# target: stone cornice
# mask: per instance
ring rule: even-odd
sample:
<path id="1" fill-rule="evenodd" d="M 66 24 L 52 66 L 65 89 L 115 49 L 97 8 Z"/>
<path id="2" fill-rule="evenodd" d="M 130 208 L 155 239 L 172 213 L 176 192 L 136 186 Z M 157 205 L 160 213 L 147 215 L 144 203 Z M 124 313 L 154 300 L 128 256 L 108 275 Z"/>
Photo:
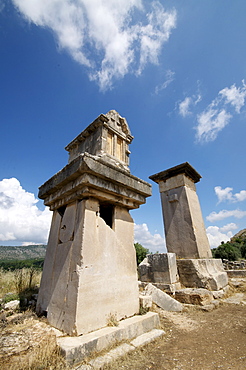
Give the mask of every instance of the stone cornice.
<path id="1" fill-rule="evenodd" d="M 201 175 L 187 162 L 181 164 L 164 171 L 158 173 L 149 177 L 152 180 L 157 183 L 160 183 L 161 181 L 165 181 L 172 177 L 174 177 L 180 174 L 183 174 L 192 180 L 196 183 L 200 181 L 201 177 Z"/>
<path id="2" fill-rule="evenodd" d="M 39 188 L 39 198 L 44 199 L 44 203 L 53 210 L 70 203 L 77 199 L 82 199 L 86 197 L 93 197 L 116 204 L 122 205 L 130 209 L 138 208 L 141 204 L 145 203 L 146 197 L 151 196 L 151 185 L 148 183 L 132 175 L 127 172 L 109 165 L 100 158 L 91 155 L 87 153 L 83 153 L 66 166 L 46 182 Z"/>

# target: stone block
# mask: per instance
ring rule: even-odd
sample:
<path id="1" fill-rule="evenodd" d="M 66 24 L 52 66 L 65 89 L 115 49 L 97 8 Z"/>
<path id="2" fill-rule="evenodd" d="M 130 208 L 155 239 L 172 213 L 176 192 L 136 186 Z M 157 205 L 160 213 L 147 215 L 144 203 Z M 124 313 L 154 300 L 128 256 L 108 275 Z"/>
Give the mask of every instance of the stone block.
<path id="1" fill-rule="evenodd" d="M 139 275 L 141 282 L 151 282 L 151 267 L 148 261 L 148 256 L 139 264 L 138 269 Z"/>
<path id="2" fill-rule="evenodd" d="M 156 328 L 159 328 L 160 323 L 158 313 L 149 312 L 143 316 L 138 315 L 125 320 L 120 321 L 118 327 L 106 327 L 78 337 L 61 337 L 56 339 L 61 352 L 68 364 L 73 364 L 81 362 L 87 357 L 89 357 L 92 353 L 99 352 L 111 346 L 115 343 L 125 340 L 131 340 L 139 336 Z"/>
<path id="3" fill-rule="evenodd" d="M 153 330 L 147 333 L 145 333 L 139 336 L 129 343 L 135 347 L 139 347 L 147 344 L 151 342 L 156 339 L 165 334 L 166 333 L 162 330 L 158 329 L 153 329 Z"/>
<path id="4" fill-rule="evenodd" d="M 151 308 L 152 306 L 152 297 L 150 295 L 146 295 L 140 294 L 139 297 L 140 307 L 143 308 Z"/>
<path id="5" fill-rule="evenodd" d="M 120 357 L 123 356 L 139 347 L 147 344 L 155 340 L 166 333 L 162 330 L 158 329 L 154 329 L 149 332 L 142 334 L 130 342 L 130 344 L 125 343 L 121 344 L 104 355 L 96 357 L 96 358 L 91 360 L 86 364 L 76 367 L 75 370 L 83 370 L 102 369 L 106 365 Z"/>
<path id="6" fill-rule="evenodd" d="M 90 361 L 89 360 L 89 365 L 93 366 L 92 367 L 92 369 L 102 369 L 105 365 L 130 352 L 136 349 L 135 348 L 135 347 L 126 343 L 124 343 L 111 350 L 106 354 L 102 356 L 100 356 Z"/>
<path id="7" fill-rule="evenodd" d="M 175 299 L 182 303 L 189 304 L 205 306 L 203 305 L 209 305 L 214 299 L 212 292 L 206 289 L 200 288 L 188 288 L 186 289 L 182 289 L 178 291 L 175 292 Z"/>
<path id="8" fill-rule="evenodd" d="M 4 309 L 7 310 L 15 310 L 19 308 L 20 302 L 19 300 L 13 300 L 9 302 L 4 305 Z"/>
<path id="9" fill-rule="evenodd" d="M 212 291 L 214 299 L 220 299 L 224 297 L 225 293 L 226 292 L 222 289 L 217 291 Z"/>
<path id="10" fill-rule="evenodd" d="M 176 283 L 169 284 L 157 283 L 152 283 L 153 285 L 159 289 L 170 293 L 174 293 L 177 290 L 181 289 L 181 284 L 180 282 L 176 282 Z"/>
<path id="11" fill-rule="evenodd" d="M 183 305 L 179 302 L 173 298 L 150 283 L 149 283 L 146 288 L 146 294 L 150 294 L 152 297 L 153 302 L 159 307 L 163 309 L 163 310 L 170 311 L 179 312 L 183 310 Z"/>
<path id="12" fill-rule="evenodd" d="M 140 276 L 140 280 L 146 282 L 156 283 L 171 284 L 178 282 L 178 274 L 176 261 L 176 257 L 175 253 L 159 253 L 157 254 L 149 254 L 140 264 L 138 268 Z"/>
<path id="13" fill-rule="evenodd" d="M 186 287 L 195 288 L 204 288 L 209 290 L 216 291 L 221 289 L 225 287 L 228 283 L 228 278 L 223 266 L 221 259 L 182 259 L 177 261 L 177 265 L 181 283 Z"/>
<path id="14" fill-rule="evenodd" d="M 235 277 L 237 278 L 246 277 L 246 270 L 226 270 L 227 274 L 229 278 L 233 278 Z"/>

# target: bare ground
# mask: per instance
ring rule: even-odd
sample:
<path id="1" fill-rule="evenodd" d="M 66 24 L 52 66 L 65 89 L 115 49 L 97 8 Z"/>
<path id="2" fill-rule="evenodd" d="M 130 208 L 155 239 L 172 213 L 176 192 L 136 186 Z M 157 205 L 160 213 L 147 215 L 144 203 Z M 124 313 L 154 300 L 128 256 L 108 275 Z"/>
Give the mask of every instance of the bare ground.
<path id="1" fill-rule="evenodd" d="M 160 310 L 161 324 L 165 332 L 165 336 L 133 353 L 131 353 L 124 358 L 108 366 L 109 370 L 124 369 L 145 370 L 149 369 L 154 370 L 172 370 L 177 369 L 188 370 L 192 369 L 199 370 L 225 369 L 242 370 L 246 369 L 246 304 L 222 303 L 219 307 L 210 312 L 205 312 L 195 308 L 188 309 L 187 312 L 177 313 L 170 313 Z"/>
<path id="2" fill-rule="evenodd" d="M 186 370 L 195 369 L 199 370 L 226 369 L 246 370 L 246 306 L 234 305 L 224 305 L 211 312 L 206 312 L 191 310 L 186 313 L 181 313 L 173 314 L 173 316 L 162 314 L 161 323 L 166 333 L 165 337 L 158 340 L 153 344 L 148 345 L 137 352 L 131 354 L 121 362 L 111 366 L 111 369 L 132 369 L 136 370 L 151 369 L 163 369 L 167 370 L 179 369 Z"/>
<path id="3" fill-rule="evenodd" d="M 189 307 L 182 313 L 174 313 L 158 310 L 165 335 L 154 342 L 131 353 L 107 366 L 108 370 L 130 369 L 137 370 L 175 370 L 179 369 L 184 370 L 204 370 L 221 369 L 246 370 L 246 284 L 236 289 L 230 303 L 222 302 L 217 308 L 210 312 L 206 312 L 195 306 Z M 23 320 L 19 316 L 14 319 L 9 318 L 7 323 L 3 324 L 0 336 L 0 368 L 9 370 L 24 369 L 65 369 L 64 363 L 57 353 L 54 346 L 55 338 L 51 336 L 50 330 L 44 322 L 40 321 L 37 317 L 31 315 Z M 33 361 L 29 361 L 32 357 L 36 357 Z M 43 342 L 46 346 L 42 353 L 44 347 Z"/>

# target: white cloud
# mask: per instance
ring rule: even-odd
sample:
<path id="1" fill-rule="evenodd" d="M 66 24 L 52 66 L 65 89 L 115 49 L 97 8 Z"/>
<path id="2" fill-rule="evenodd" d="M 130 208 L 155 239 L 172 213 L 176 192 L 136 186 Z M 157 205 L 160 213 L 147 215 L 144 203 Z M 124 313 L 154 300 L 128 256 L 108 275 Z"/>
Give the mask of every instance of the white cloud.
<path id="1" fill-rule="evenodd" d="M 231 223 L 227 224 L 220 228 L 221 231 L 223 232 L 227 232 L 229 231 L 238 229 L 238 226 L 234 223 Z"/>
<path id="2" fill-rule="evenodd" d="M 198 125 L 196 127 L 196 137 L 199 141 L 203 141 L 207 142 L 212 141 L 216 139 L 218 134 L 229 122 L 232 117 L 232 115 L 225 110 L 223 109 L 221 110 L 215 109 L 214 110 L 212 106 L 209 106 L 206 110 L 197 116 Z"/>
<path id="3" fill-rule="evenodd" d="M 246 190 L 242 190 L 238 193 L 236 193 L 235 192 L 234 197 L 236 200 L 233 201 L 242 201 L 246 200 Z"/>
<path id="4" fill-rule="evenodd" d="M 26 191 L 22 188 L 19 181 L 15 178 L 8 179 L 3 179 L 0 183 L 0 241 L 16 241 L 16 243 L 46 243 L 47 241 L 51 218 L 51 213 L 47 207 L 42 211 L 38 209 L 37 205 L 38 201 L 33 194 Z"/>
<path id="5" fill-rule="evenodd" d="M 11 0 L 26 19 L 38 26 L 49 28 L 53 31 L 58 41 L 60 48 L 67 50 L 74 60 L 87 67 L 91 80 L 96 80 L 102 90 L 112 87 L 113 79 L 124 77 L 129 72 L 140 74 L 147 63 L 158 64 L 158 58 L 164 43 L 168 41 L 172 30 L 176 25 L 176 10 L 165 11 L 162 5 L 157 1 L 148 2 L 144 1 L 146 7 L 150 8 L 149 13 L 144 7 L 142 0 L 23 0 Z"/>
<path id="6" fill-rule="evenodd" d="M 185 117 L 191 114 L 191 111 L 189 110 L 192 103 L 192 98 L 190 97 L 186 97 L 181 103 L 180 101 L 179 108 L 179 114 L 183 117 Z"/>
<path id="7" fill-rule="evenodd" d="M 144 223 L 139 225 L 135 224 L 135 225 L 134 229 L 135 233 L 134 241 L 140 243 L 144 248 L 148 248 L 150 252 L 154 252 L 158 251 L 164 253 L 162 252 L 166 252 L 165 241 L 163 237 L 162 238 L 160 234 L 156 234 L 152 235 L 149 230 L 147 224 Z"/>
<path id="8" fill-rule="evenodd" d="M 201 95 L 199 92 L 197 95 L 193 95 L 190 97 L 184 97 L 186 98 L 182 101 L 178 103 L 179 114 L 184 118 L 192 114 L 191 110 L 190 109 L 198 104 L 202 99 Z"/>
<path id="9" fill-rule="evenodd" d="M 232 217 L 239 218 L 239 219 L 245 217 L 246 215 L 246 211 L 243 211 L 238 209 L 236 210 L 222 210 L 219 212 L 218 213 L 214 212 L 210 213 L 206 218 L 208 221 L 213 222 L 222 220 L 226 218 Z"/>
<path id="10" fill-rule="evenodd" d="M 197 140 L 201 142 L 207 142 L 215 140 L 217 137 L 219 132 L 227 125 L 233 117 L 234 112 L 229 110 L 231 107 L 235 109 L 235 112 L 239 114 L 241 110 L 245 103 L 246 91 L 246 86 L 243 79 L 242 83 L 242 87 L 237 88 L 234 83 L 230 88 L 227 87 L 219 91 L 218 95 L 208 106 L 203 112 L 197 115 L 197 126 L 195 127 Z"/>
<path id="11" fill-rule="evenodd" d="M 161 84 L 157 86 L 156 86 L 155 90 L 155 94 L 159 94 L 159 92 L 165 89 L 169 86 L 170 83 L 174 81 L 175 72 L 171 71 L 172 70 L 167 70 L 165 76 L 165 81 Z"/>
<path id="12" fill-rule="evenodd" d="M 240 113 L 241 108 L 243 107 L 245 103 L 246 91 L 246 86 L 243 79 L 242 84 L 243 85 L 240 89 L 240 87 L 237 88 L 234 83 L 230 88 L 227 87 L 221 90 L 219 93 L 225 100 L 225 104 L 230 104 L 235 107 L 236 112 L 239 113 Z"/>
<path id="13" fill-rule="evenodd" d="M 219 203 L 227 200 L 231 201 L 233 198 L 232 192 L 233 188 L 229 187 L 222 189 L 221 186 L 216 186 L 214 189 L 216 194 L 218 198 Z"/>
<path id="14" fill-rule="evenodd" d="M 232 192 L 233 188 L 229 187 L 224 188 L 224 189 L 219 186 L 216 186 L 214 189 L 219 201 L 219 203 L 223 201 L 237 202 L 246 200 L 246 190 L 242 190 L 238 193 L 233 194 Z"/>
<path id="15" fill-rule="evenodd" d="M 216 226 L 209 226 L 206 230 L 208 238 L 210 245 L 211 248 L 215 248 L 219 246 L 223 240 L 224 242 L 228 241 L 233 235 L 233 234 L 231 230 L 233 230 L 237 229 L 237 225 L 233 223 L 230 224 L 223 226 L 225 227 L 220 228 Z"/>

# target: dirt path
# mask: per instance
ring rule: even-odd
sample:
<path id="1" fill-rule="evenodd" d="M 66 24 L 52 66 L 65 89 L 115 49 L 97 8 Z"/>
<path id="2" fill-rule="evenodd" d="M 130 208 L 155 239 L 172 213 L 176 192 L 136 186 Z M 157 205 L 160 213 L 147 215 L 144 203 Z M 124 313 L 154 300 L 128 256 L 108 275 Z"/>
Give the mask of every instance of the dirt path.
<path id="1" fill-rule="evenodd" d="M 216 309 L 210 312 L 204 312 L 200 310 L 192 309 L 182 313 L 174 313 L 160 312 L 162 326 L 165 331 L 166 335 L 162 338 L 136 352 L 130 354 L 123 359 L 107 367 L 113 370 L 124 369 L 145 370 L 150 369 L 157 370 L 161 369 L 170 370 L 178 369 L 187 370 L 193 369 L 200 370 L 225 369 L 242 370 L 246 370 L 246 305 L 230 304 L 222 304 Z"/>
<path id="2" fill-rule="evenodd" d="M 202 311 L 198 306 L 191 306 L 181 313 L 168 312 L 158 309 L 162 327 L 165 332 L 164 336 L 144 347 L 127 355 L 122 359 L 108 365 L 107 369 L 114 370 L 126 369 L 137 370 L 212 370 L 217 369 L 246 370 L 246 281 L 236 281 L 234 283 L 235 288 L 232 295 L 227 300 L 228 304 L 224 302 L 212 311 L 208 312 Z M 0 370 L 26 370 L 55 369 L 63 370 L 67 369 L 62 358 L 58 355 L 54 334 L 51 334 L 51 329 L 46 323 L 44 319 L 40 321 L 32 312 L 21 314 L 15 314 L 0 322 Z"/>

